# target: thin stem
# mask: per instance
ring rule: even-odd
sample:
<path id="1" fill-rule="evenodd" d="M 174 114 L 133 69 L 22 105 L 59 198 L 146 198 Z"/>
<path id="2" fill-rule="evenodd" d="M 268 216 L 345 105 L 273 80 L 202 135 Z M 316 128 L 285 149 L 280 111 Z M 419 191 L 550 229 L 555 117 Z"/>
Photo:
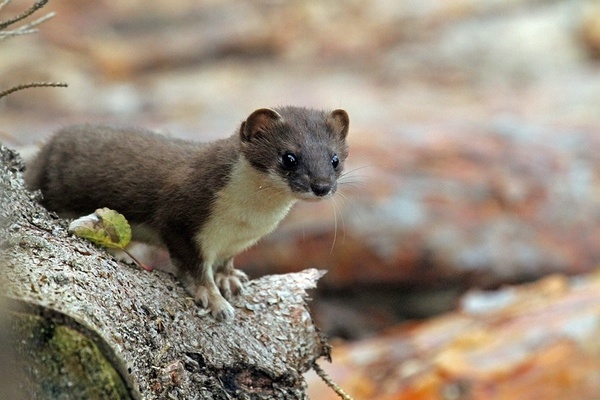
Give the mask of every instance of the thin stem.
<path id="1" fill-rule="evenodd" d="M 21 14 L 14 17 L 6 21 L 0 22 L 0 30 L 5 28 L 11 25 L 28 17 L 34 13 L 38 10 L 44 7 L 49 0 L 40 0 L 27 10 Z M 4 6 L 6 2 L 1 5 Z"/>
<path id="2" fill-rule="evenodd" d="M 38 29 L 28 29 L 24 30 L 20 28 L 19 29 L 10 31 L 0 31 L 0 40 L 4 40 L 10 38 L 10 37 L 26 35 L 31 34 L 38 32 Z"/>
<path id="3" fill-rule="evenodd" d="M 0 31 L 0 40 L 4 40 L 10 37 L 20 35 L 24 35 L 34 33 L 38 31 L 37 29 L 32 29 L 44 22 L 54 17 L 57 13 L 51 12 L 46 15 L 35 20 L 29 23 L 19 27 L 13 30 L 5 31 L 4 32 Z"/>
<path id="4" fill-rule="evenodd" d="M 313 368 L 317 374 L 340 398 L 344 400 L 355 400 L 349 395 L 333 381 L 321 367 L 315 362 L 313 365 Z"/>
<path id="5" fill-rule="evenodd" d="M 68 84 L 61 82 L 31 82 L 33 83 L 22 84 L 0 92 L 0 98 L 4 97 L 14 92 L 29 88 L 38 87 L 68 87 Z"/>
<path id="6" fill-rule="evenodd" d="M 122 251 L 126 253 L 138 266 L 146 271 L 150 272 L 153 271 L 153 268 L 145 264 L 126 249 L 122 249 Z"/>

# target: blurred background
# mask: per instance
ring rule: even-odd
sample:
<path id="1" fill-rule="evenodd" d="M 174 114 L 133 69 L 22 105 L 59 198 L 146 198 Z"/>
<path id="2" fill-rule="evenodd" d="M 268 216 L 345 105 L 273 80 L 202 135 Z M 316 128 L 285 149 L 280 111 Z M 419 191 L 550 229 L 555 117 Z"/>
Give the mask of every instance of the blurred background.
<path id="1" fill-rule="evenodd" d="M 18 92 L 0 100 L 0 141 L 15 148 L 40 143 L 62 125 L 81 122 L 139 125 L 176 137 L 204 141 L 231 135 L 253 109 L 287 104 L 328 109 L 345 108 L 351 117 L 349 178 L 334 201 L 298 205 L 281 227 L 236 262 L 253 277 L 314 267 L 329 271 L 314 294 L 313 309 L 318 324 L 332 337 L 354 340 L 376 337 L 402 321 L 427 318 L 455 308 L 461 294 L 472 288 L 494 289 L 506 284 L 532 281 L 555 271 L 571 275 L 595 270 L 600 261 L 600 8 L 596 0 L 425 0 L 265 1 L 53 0 L 43 10 L 58 15 L 41 26 L 40 33 L 0 42 L 0 89 L 37 80 L 67 82 L 70 88 L 40 88 Z M 31 2 L 16 0 L 2 10 L 2 20 L 29 7 Z"/>

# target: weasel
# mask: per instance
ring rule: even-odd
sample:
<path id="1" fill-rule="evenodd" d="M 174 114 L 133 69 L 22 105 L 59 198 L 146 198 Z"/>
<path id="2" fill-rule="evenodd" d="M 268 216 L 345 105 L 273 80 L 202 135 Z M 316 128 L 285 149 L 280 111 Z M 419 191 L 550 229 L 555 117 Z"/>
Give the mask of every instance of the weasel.
<path id="1" fill-rule="evenodd" d="M 208 143 L 198 143 L 165 137 L 142 129 L 87 125 L 67 127 L 54 135 L 27 167 L 25 177 L 27 188 L 41 190 L 44 204 L 48 209 L 73 216 L 93 213 L 97 208 L 107 207 L 122 213 L 133 226 L 133 239 L 167 247 L 181 283 L 198 304 L 209 309 L 217 320 L 233 319 L 234 310 L 227 300 L 242 290 L 248 277 L 232 265 L 234 256 L 256 243 L 260 238 L 273 231 L 297 200 L 315 201 L 333 196 L 348 153 L 347 138 L 350 118 L 344 110 L 324 111 L 289 106 L 273 109 L 263 108 L 252 112 L 231 137 Z"/>

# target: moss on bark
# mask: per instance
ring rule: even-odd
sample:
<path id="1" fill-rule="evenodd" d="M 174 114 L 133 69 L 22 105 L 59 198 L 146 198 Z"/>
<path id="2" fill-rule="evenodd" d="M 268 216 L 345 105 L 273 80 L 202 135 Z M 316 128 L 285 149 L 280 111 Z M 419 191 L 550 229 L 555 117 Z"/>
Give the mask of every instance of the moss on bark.
<path id="1" fill-rule="evenodd" d="M 11 312 L 10 314 L 17 343 L 16 354 L 25 374 L 26 390 L 35 399 L 130 399 L 127 388 L 120 376 L 93 341 L 81 333 L 71 327 L 58 324 L 42 317 L 23 313 Z"/>

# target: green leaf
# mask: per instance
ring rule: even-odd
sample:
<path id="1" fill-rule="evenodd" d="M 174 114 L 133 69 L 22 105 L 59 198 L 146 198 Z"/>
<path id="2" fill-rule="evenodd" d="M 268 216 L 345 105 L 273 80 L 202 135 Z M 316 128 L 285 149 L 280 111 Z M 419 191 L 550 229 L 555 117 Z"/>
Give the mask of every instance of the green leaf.
<path id="1" fill-rule="evenodd" d="M 98 245 L 110 248 L 114 248 L 122 250 L 130 243 L 132 236 L 131 228 L 128 222 L 122 214 L 108 208 L 96 209 L 95 213 L 77 219 L 71 222 L 69 226 L 69 232 L 73 234 L 87 239 Z"/>

